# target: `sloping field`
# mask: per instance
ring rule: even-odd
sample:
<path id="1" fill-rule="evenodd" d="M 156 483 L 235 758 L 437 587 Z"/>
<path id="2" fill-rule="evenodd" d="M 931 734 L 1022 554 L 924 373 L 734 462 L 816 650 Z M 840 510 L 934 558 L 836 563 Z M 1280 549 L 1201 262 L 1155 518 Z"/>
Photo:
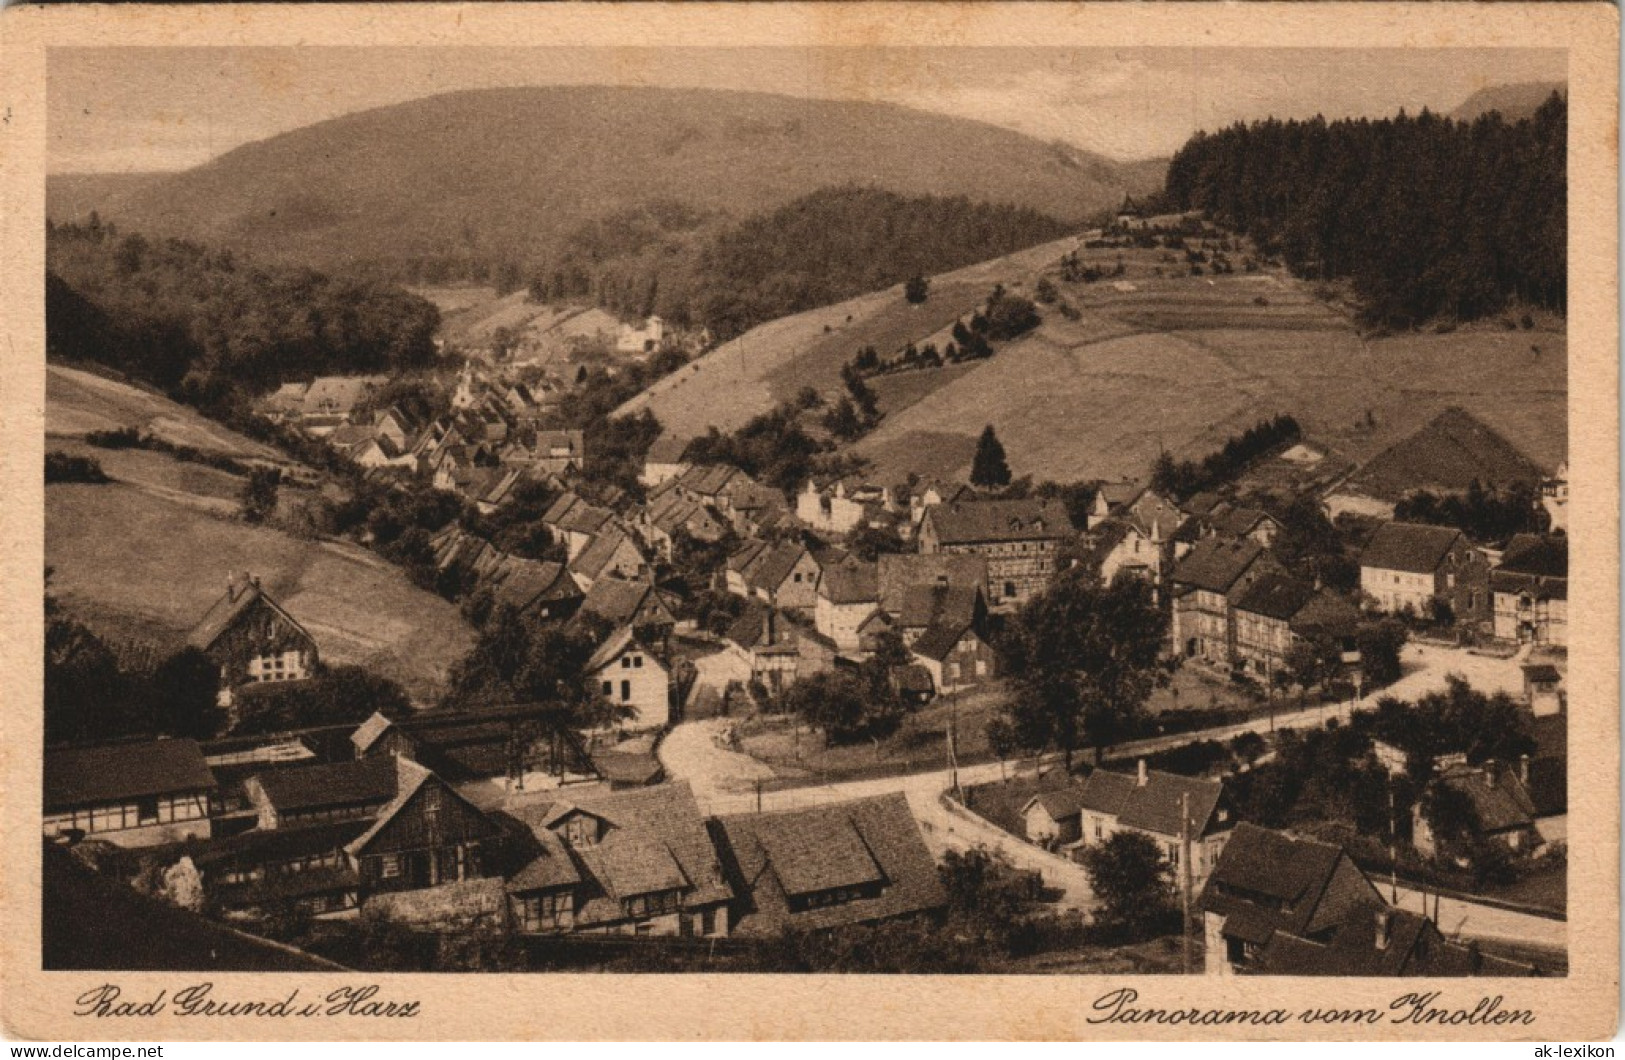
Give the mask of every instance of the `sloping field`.
<path id="1" fill-rule="evenodd" d="M 1418 333 L 1364 341 L 1344 319 L 1307 295 L 1304 285 L 1283 276 L 1147 277 L 1145 254 L 1119 283 L 1061 284 L 1063 296 L 1082 310 L 1082 320 L 1070 322 L 1051 310 L 1039 330 L 906 407 L 895 408 L 855 450 L 873 461 L 882 480 L 911 471 L 955 477 L 967 473 L 976 437 L 986 423 L 994 424 L 1015 473 L 1059 480 L 1142 477 L 1163 448 L 1180 457 L 1200 457 L 1263 417 L 1292 413 L 1311 435 L 1357 461 L 1368 458 L 1451 405 L 1460 405 L 1495 427 L 1541 465 L 1552 468 L 1566 455 L 1567 387 L 1565 335 L 1555 331 L 1513 332 L 1488 323 L 1446 334 Z"/>
<path id="2" fill-rule="evenodd" d="M 1077 243 L 1069 239 L 1033 247 L 1006 257 L 976 264 L 932 279 L 929 300 L 919 307 L 907 305 L 900 285 L 837 304 L 772 321 L 722 345 L 671 376 L 664 378 L 616 410 L 619 415 L 650 408 L 669 433 L 685 438 L 703 434 L 712 425 L 729 432 L 809 385 L 830 397 L 840 389 L 839 369 L 860 349 L 871 344 L 886 356 L 912 341 L 921 344 L 975 309 L 997 282 L 1014 291 L 1024 290 Z"/>
<path id="3" fill-rule="evenodd" d="M 286 462 L 287 458 L 272 448 L 230 430 L 156 393 L 83 370 L 52 364 L 47 366 L 46 405 L 46 436 L 82 437 L 85 433 L 133 426 L 170 442 L 226 456 Z"/>
<path id="4" fill-rule="evenodd" d="M 472 645 L 472 633 L 453 605 L 412 585 L 400 570 L 355 545 L 300 540 L 283 533 L 211 515 L 188 504 L 134 486 L 117 483 L 102 486 L 52 485 L 46 489 L 45 563 L 53 568 L 52 590 L 71 612 L 114 641 L 154 642 L 169 650 L 180 645 L 188 631 L 223 591 L 228 571 L 253 571 L 281 604 L 312 633 L 327 662 L 363 664 L 401 682 L 419 700 L 431 699 L 443 685 L 448 669 Z"/>

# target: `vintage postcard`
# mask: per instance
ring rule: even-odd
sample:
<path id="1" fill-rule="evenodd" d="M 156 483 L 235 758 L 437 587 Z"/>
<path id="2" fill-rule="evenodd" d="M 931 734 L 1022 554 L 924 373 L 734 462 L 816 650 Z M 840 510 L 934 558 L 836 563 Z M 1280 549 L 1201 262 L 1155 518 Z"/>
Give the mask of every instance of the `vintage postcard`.
<path id="1" fill-rule="evenodd" d="M 10 8 L 0 20 L 4 597 L 4 1030 L 31 1039 L 1603 1039 L 1616 1031 L 1619 961 L 1617 10 L 1609 4 L 1238 5 L 726 4 Z"/>

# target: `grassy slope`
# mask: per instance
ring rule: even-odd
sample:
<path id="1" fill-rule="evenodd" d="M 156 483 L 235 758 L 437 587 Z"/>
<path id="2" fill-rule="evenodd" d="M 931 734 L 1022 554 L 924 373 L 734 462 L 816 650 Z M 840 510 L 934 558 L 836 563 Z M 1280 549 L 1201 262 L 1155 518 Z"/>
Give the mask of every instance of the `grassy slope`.
<path id="1" fill-rule="evenodd" d="M 47 391 L 48 447 L 95 457 L 116 483 L 104 486 L 54 485 L 46 490 L 46 563 L 54 568 L 52 588 L 72 612 L 115 640 L 138 640 L 174 648 L 220 594 L 227 571 L 248 569 L 260 575 L 274 596 L 314 634 L 328 662 L 362 663 L 402 682 L 416 696 L 426 699 L 435 695 L 448 667 L 472 644 L 472 633 L 454 606 L 413 586 L 399 569 L 353 544 L 303 540 L 274 529 L 246 525 L 237 520 L 240 477 L 152 452 L 92 448 L 73 436 L 86 430 L 138 425 L 181 443 L 235 455 L 261 455 L 262 447 L 154 394 L 51 365 Z"/>
<path id="2" fill-rule="evenodd" d="M 1566 341 L 1562 331 L 1508 332 L 1491 323 L 1442 335 L 1426 333 L 1363 341 L 1342 317 L 1308 298 L 1304 285 L 1282 276 L 1159 279 L 1145 274 L 1156 265 L 1149 253 L 1130 256 L 1130 293 L 1106 284 L 1061 286 L 1084 317 L 1071 323 L 1052 310 L 1039 330 L 887 418 L 856 449 L 874 461 L 881 476 L 898 477 L 907 471 L 963 476 L 983 424 L 994 423 L 1015 473 L 1057 479 L 1141 477 L 1164 446 L 1178 456 L 1201 456 L 1264 416 L 1289 411 L 1313 437 L 1360 461 L 1416 428 L 1447 405 L 1461 404 L 1503 432 L 1538 462 L 1553 467 L 1566 453 Z M 1367 408 L 1376 416 L 1375 430 L 1360 426 Z"/>
<path id="3" fill-rule="evenodd" d="M 840 369 L 860 348 L 871 344 L 887 355 L 911 341 L 923 342 L 934 337 L 961 315 L 968 316 L 986 297 L 995 282 L 1017 291 L 1074 245 L 1069 238 L 968 267 L 934 278 L 926 305 L 908 306 L 900 285 L 837 304 L 772 321 L 718 347 L 683 370 L 658 382 L 620 408 L 622 414 L 651 408 L 668 432 L 685 438 L 703 434 L 708 426 L 731 430 L 809 385 L 832 397 L 840 393 Z M 914 384 L 882 379 L 874 383 L 879 393 L 911 391 Z M 943 369 L 952 375 L 961 369 Z"/>
<path id="4" fill-rule="evenodd" d="M 1056 479 L 1143 477 L 1160 450 L 1198 458 L 1259 419 L 1285 411 L 1297 417 L 1312 437 L 1359 462 L 1412 431 L 1448 405 L 1460 404 L 1502 432 L 1537 462 L 1552 467 L 1566 455 L 1566 341 L 1561 321 L 1545 322 L 1534 332 L 1506 331 L 1491 321 L 1446 334 L 1420 333 L 1363 340 L 1343 314 L 1312 297 L 1308 285 L 1279 273 L 1209 277 L 1177 276 L 1158 251 L 1125 251 L 1126 284 L 1060 284 L 1053 265 L 1074 243 L 1067 239 L 936 278 L 927 307 L 910 311 L 897 288 L 765 324 L 652 387 L 621 408 L 623 412 L 650 407 L 672 434 L 693 437 L 712 424 L 729 431 L 807 384 L 834 395 L 841 364 L 866 343 L 888 352 L 911 340 L 938 339 L 942 321 L 972 309 L 996 280 L 1021 293 L 1047 272 L 1082 315 L 1076 322 L 1049 308 L 1038 331 L 1006 346 L 990 361 L 875 379 L 886 418 L 855 450 L 873 461 L 880 478 L 900 480 L 908 471 L 947 477 L 966 475 L 983 425 L 993 423 L 1016 473 Z M 1120 252 L 1096 249 L 1083 255 L 1109 268 Z M 1377 425 L 1362 424 L 1369 408 Z"/>
<path id="5" fill-rule="evenodd" d="M 663 199 L 736 217 L 784 203 L 819 188 L 850 183 L 872 185 L 905 193 L 963 194 L 975 200 L 1023 204 L 1072 220 L 1161 182 L 1156 166 L 1125 166 L 998 127 L 884 104 L 806 100 L 765 94 L 648 88 L 550 87 L 459 92 L 345 116 L 238 148 L 205 165 L 130 189 L 103 215 L 131 228 L 232 245 L 268 257 L 319 266 L 349 259 L 470 253 L 531 258 L 587 221 L 628 205 Z"/>

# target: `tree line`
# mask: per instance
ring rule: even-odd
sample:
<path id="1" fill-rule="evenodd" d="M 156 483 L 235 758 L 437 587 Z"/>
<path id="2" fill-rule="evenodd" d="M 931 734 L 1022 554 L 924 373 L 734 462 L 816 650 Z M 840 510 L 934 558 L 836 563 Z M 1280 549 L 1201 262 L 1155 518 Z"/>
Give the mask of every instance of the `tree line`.
<path id="1" fill-rule="evenodd" d="M 718 341 L 731 338 L 762 322 L 1008 253 L 1066 235 L 1067 225 L 1030 208 L 973 202 L 963 197 L 907 196 L 872 188 L 842 187 L 819 190 L 778 208 L 725 225 L 687 210 L 652 205 L 616 214 L 620 225 L 597 221 L 574 234 L 557 260 L 528 264 L 530 295 L 538 301 L 592 301 L 620 315 L 636 318 L 655 313 L 680 326 L 707 328 Z"/>
<path id="2" fill-rule="evenodd" d="M 1561 312 L 1566 310 L 1566 98 L 1555 93 L 1531 118 L 1510 124 L 1495 111 L 1467 124 L 1428 113 L 1388 119 L 1261 121 L 1198 134 L 1176 153 L 1167 173 L 1166 195 L 1179 210 L 1195 209 L 1252 237 L 1266 256 L 1279 254 L 1300 277 L 1351 281 L 1368 323 L 1403 328 L 1436 317 L 1464 321 L 1497 313 L 1513 301 Z"/>
<path id="3" fill-rule="evenodd" d="M 262 391 L 284 382 L 324 375 L 406 371 L 432 363 L 438 312 L 429 302 L 389 285 L 331 276 L 308 269 L 263 266 L 189 242 L 124 233 L 92 216 L 85 225 L 47 224 L 46 348 L 51 357 L 101 363 L 200 404 L 228 390 Z"/>

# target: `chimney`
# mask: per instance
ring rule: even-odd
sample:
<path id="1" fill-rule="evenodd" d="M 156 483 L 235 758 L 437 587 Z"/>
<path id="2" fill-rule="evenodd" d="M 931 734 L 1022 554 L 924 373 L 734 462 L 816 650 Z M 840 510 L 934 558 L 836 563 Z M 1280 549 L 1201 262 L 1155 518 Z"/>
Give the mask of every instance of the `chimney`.
<path id="1" fill-rule="evenodd" d="M 1377 911 L 1375 915 L 1375 947 L 1379 952 L 1388 950 L 1391 939 L 1392 915 L 1390 909 L 1384 908 Z"/>
<path id="2" fill-rule="evenodd" d="M 1146 785 L 1148 781 L 1148 773 L 1145 758 L 1138 759 L 1137 768 L 1136 786 L 1142 787 Z"/>
<path id="3" fill-rule="evenodd" d="M 226 588 L 228 601 L 234 602 L 235 601 L 242 586 L 239 581 L 239 577 L 237 571 L 228 571 L 226 578 Z"/>
<path id="4" fill-rule="evenodd" d="M 1528 754 L 1520 756 L 1518 773 L 1520 781 L 1527 786 L 1529 782 L 1530 757 Z"/>

